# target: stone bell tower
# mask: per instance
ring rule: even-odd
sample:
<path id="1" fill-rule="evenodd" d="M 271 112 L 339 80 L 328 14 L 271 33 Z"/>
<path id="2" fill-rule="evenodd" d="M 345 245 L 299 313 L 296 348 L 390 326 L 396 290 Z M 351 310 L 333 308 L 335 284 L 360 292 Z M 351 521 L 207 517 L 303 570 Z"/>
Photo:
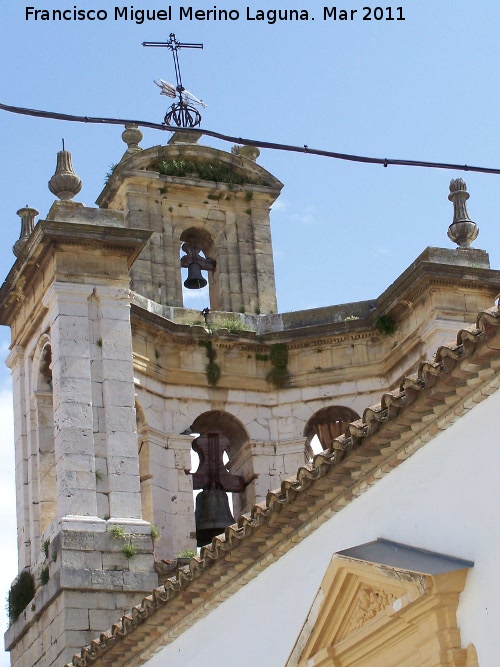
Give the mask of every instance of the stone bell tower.
<path id="1" fill-rule="evenodd" d="M 269 210 L 284 185 L 254 161 L 260 152 L 252 147 L 240 147 L 233 154 L 196 144 L 198 137 L 186 132 L 175 134 L 168 146 L 158 146 L 144 150 L 135 149 L 143 135 L 137 128 L 128 127 L 123 138 L 133 146 L 117 166 L 97 201 L 100 208 L 123 210 L 127 227 L 151 230 L 151 239 L 131 270 L 132 290 L 163 306 L 183 307 L 181 268 L 202 262 L 207 271 L 211 310 L 254 313 L 276 313 L 277 309 L 269 216 Z M 186 254 L 181 258 L 181 247 Z"/>
<path id="2" fill-rule="evenodd" d="M 500 288 L 500 272 L 491 270 L 487 252 L 468 247 L 477 235 L 476 224 L 468 218 L 466 184 L 459 178 L 449 188 L 455 214 L 448 233 L 459 249 L 427 248 L 383 294 L 369 300 L 277 315 L 269 211 L 283 185 L 256 162 L 257 149 L 242 146 L 226 152 L 197 144 L 188 132 L 176 134 L 169 145 L 140 149 L 141 131 L 128 125 L 122 136 L 128 147 L 92 209 L 72 200 L 82 188 L 67 151 L 60 151 L 50 188 L 57 198 L 44 220 L 34 221 L 39 212 L 30 207 L 20 208 L 21 236 L 14 246 L 16 260 L 0 290 L 0 321 L 13 332 L 8 363 L 13 376 L 19 566 L 20 575 L 10 591 L 11 624 L 5 636 L 13 667 L 49 667 L 69 663 L 84 645 L 91 662 L 98 648 L 91 642 L 172 574 L 181 555 L 218 537 L 242 513 L 246 512 L 312 459 L 315 438 L 325 448 L 385 392 L 398 386 L 401 376 L 492 303 Z M 182 282 L 192 289 L 208 283 L 210 312 L 184 308 Z M 139 623 L 135 612 L 124 620 L 125 625 Z M 191 464 L 193 450 L 201 458 L 198 467 Z M 127 663 L 126 646 L 117 666 Z M 193 490 L 200 491 L 195 505 Z"/>
<path id="3" fill-rule="evenodd" d="M 11 590 L 11 624 L 5 638 L 14 667 L 61 665 L 159 584 L 155 552 L 171 559 L 185 548 L 197 548 L 190 452 L 193 436 L 184 434 L 189 424 L 180 405 L 165 410 L 164 401 L 192 392 L 180 358 L 199 375 L 205 365 L 204 352 L 195 342 L 208 331 L 195 325 L 196 338 L 182 341 L 184 324 L 194 313 L 182 309 L 182 267 L 196 287 L 208 281 L 211 309 L 255 313 L 276 312 L 276 296 L 268 211 L 283 185 L 255 162 L 255 150 L 228 153 L 176 139 L 168 146 L 139 150 L 140 130 L 129 126 L 122 135 L 129 147 L 97 201 L 100 208 L 89 208 L 73 200 L 82 187 L 67 150 L 60 151 L 49 189 L 58 197 L 45 218 L 34 224 L 39 212 L 29 206 L 19 210 L 22 234 L 14 247 L 16 260 L 0 291 L 0 322 L 12 328 L 12 346 L 7 362 L 12 372 L 14 389 L 19 576 Z M 164 359 L 180 365 L 164 384 Z M 211 442 L 227 431 L 210 422 Z M 222 403 L 209 401 L 206 386 L 202 392 L 206 409 Z M 177 330 L 173 340 L 163 326 Z M 223 470 L 221 478 L 240 479 Z M 20 606 L 18 592 L 30 602 Z M 233 521 L 231 514 L 216 533 Z M 29 581 L 33 595 L 22 588 Z"/>

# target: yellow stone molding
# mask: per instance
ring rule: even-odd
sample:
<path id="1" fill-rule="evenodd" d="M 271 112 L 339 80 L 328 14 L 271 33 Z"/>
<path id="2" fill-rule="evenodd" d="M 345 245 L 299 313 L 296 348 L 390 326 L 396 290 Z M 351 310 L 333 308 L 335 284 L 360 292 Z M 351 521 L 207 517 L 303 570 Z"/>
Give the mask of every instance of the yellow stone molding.
<path id="1" fill-rule="evenodd" d="M 460 594 L 464 587 L 468 570 L 467 566 L 435 574 L 426 574 L 335 555 L 330 563 L 286 667 L 402 667 L 437 666 L 479 667 L 474 647 L 462 648 L 456 614 Z"/>

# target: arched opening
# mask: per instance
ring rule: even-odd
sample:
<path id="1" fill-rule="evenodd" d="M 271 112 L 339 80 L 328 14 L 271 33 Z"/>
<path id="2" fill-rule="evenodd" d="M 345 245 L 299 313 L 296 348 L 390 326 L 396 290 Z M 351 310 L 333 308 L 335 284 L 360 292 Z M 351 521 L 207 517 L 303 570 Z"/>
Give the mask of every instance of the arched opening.
<path id="1" fill-rule="evenodd" d="M 350 423 L 359 419 L 359 415 L 350 408 L 342 406 L 330 406 L 321 409 L 312 416 L 307 423 L 304 430 L 304 436 L 306 437 L 305 450 L 306 461 L 311 461 L 314 455 L 330 447 L 333 440 L 337 437 L 344 434 L 347 428 Z"/>
<path id="2" fill-rule="evenodd" d="M 56 510 L 56 476 L 54 434 L 53 384 L 52 371 L 52 352 L 49 337 L 44 336 L 41 340 L 34 356 L 34 390 L 31 397 L 34 428 L 34 437 L 36 441 L 36 474 L 33 470 L 33 477 L 37 479 L 38 489 L 38 509 L 39 533 L 41 537 L 55 518 Z"/>
<path id="3" fill-rule="evenodd" d="M 138 439 L 138 451 L 141 497 L 142 518 L 150 523 L 154 523 L 153 508 L 153 496 L 152 483 L 153 475 L 151 472 L 150 449 L 150 441 L 148 428 L 145 415 L 140 405 L 136 402 L 135 406 L 136 412 L 136 424 Z"/>
<path id="4" fill-rule="evenodd" d="M 195 517 L 197 545 L 202 546 L 210 542 L 213 537 L 221 533 L 236 520 L 244 503 L 245 484 L 242 477 L 231 472 L 232 462 L 241 448 L 248 440 L 248 436 L 242 424 L 230 414 L 220 411 L 212 411 L 200 415 L 194 422 L 191 428 L 192 432 L 198 434 L 192 444 L 193 449 L 199 457 L 199 465 L 192 475 L 194 491 L 198 490 L 195 503 Z M 232 506 L 231 508 L 228 495 L 231 494 Z"/>
<path id="5" fill-rule="evenodd" d="M 194 228 L 190 228 L 183 231 L 181 235 L 180 257 L 183 303 L 184 307 L 200 310 L 208 307 L 214 310 L 219 310 L 218 290 L 215 284 L 214 275 L 216 267 L 215 254 L 215 246 L 211 235 L 205 230 Z"/>

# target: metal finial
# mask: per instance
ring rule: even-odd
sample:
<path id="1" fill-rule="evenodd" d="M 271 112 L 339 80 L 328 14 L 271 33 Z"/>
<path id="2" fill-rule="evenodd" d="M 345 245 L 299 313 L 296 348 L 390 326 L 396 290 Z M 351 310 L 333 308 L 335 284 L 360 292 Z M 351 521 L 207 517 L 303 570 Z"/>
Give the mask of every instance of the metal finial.
<path id="1" fill-rule="evenodd" d="M 13 247 L 13 252 L 17 258 L 20 254 L 26 242 L 34 228 L 34 218 L 39 215 L 39 211 L 26 205 L 26 207 L 20 209 L 16 212 L 21 218 L 21 231 L 20 238 L 15 243 Z"/>
<path id="2" fill-rule="evenodd" d="M 198 105 L 206 109 L 206 104 L 202 101 L 198 99 L 183 87 L 180 66 L 178 56 L 178 51 L 182 48 L 190 48 L 203 49 L 203 44 L 187 43 L 182 43 L 177 40 L 174 33 L 170 33 L 168 42 L 143 42 L 142 45 L 146 47 L 160 47 L 167 48 L 171 51 L 173 56 L 176 79 L 176 87 L 162 80 L 153 82 L 161 88 L 161 94 L 174 99 L 178 96 L 178 100 L 171 105 L 164 118 L 164 124 L 169 125 L 174 124 L 178 127 L 187 128 L 194 128 L 201 124 L 201 115 L 194 105 Z"/>
<path id="3" fill-rule="evenodd" d="M 454 209 L 453 223 L 449 226 L 447 234 L 449 238 L 461 248 L 468 248 L 472 242 L 478 237 L 479 229 L 474 221 L 472 221 L 469 216 L 466 203 L 469 198 L 465 181 L 461 178 L 451 180 L 449 188 L 450 192 L 448 199 L 453 203 Z"/>
<path id="4" fill-rule="evenodd" d="M 57 164 L 55 173 L 50 180 L 48 184 L 49 190 L 61 200 L 66 201 L 72 200 L 74 196 L 78 194 L 82 188 L 82 181 L 75 173 L 73 167 L 71 153 L 63 149 L 57 155 Z"/>

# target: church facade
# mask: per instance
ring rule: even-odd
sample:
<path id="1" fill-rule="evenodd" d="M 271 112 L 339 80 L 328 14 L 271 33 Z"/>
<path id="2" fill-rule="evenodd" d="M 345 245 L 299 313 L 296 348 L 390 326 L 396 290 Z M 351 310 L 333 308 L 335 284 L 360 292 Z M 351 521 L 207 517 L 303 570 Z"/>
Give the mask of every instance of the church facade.
<path id="1" fill-rule="evenodd" d="M 489 310 L 500 288 L 500 272 L 490 269 L 487 252 L 468 247 L 478 232 L 467 211 L 465 182 L 457 178 L 449 188 L 455 214 L 448 233 L 459 249 L 427 248 L 385 292 L 374 300 L 282 314 L 277 312 L 269 212 L 283 185 L 256 162 L 258 150 L 238 146 L 230 153 L 199 145 L 188 133 L 176 133 L 168 146 L 140 149 L 140 130 L 129 125 L 122 136 L 128 148 L 92 209 L 73 201 L 81 185 L 64 150 L 50 186 L 57 198 L 46 217 L 35 225 L 36 210 L 21 208 L 22 234 L 14 249 L 17 258 L 0 291 L 0 322 L 12 328 L 12 346 L 7 363 L 12 370 L 14 394 L 19 573 L 11 592 L 13 602 L 22 580 L 31 580 L 33 595 L 24 607 L 12 609 L 6 644 L 15 667 L 104 664 L 176 664 L 174 643 L 157 653 L 183 631 L 210 638 L 211 609 L 231 623 L 244 617 L 248 591 L 291 610 L 283 582 L 298 576 L 295 552 L 314 565 L 303 580 L 307 589 L 272 662 L 257 653 L 244 664 L 284 664 L 298 636 L 287 665 L 376 664 L 364 648 L 348 648 L 346 662 L 335 662 L 331 647 L 368 628 L 357 595 L 384 589 L 381 613 L 400 599 L 404 616 L 409 599 L 437 616 L 436 629 L 421 637 L 422 647 L 440 641 L 456 662 L 429 663 L 475 665 L 475 649 L 461 647 L 457 624 L 443 627 L 438 618 L 458 613 L 456 599 L 475 570 L 466 547 L 474 531 L 460 531 L 466 542 L 446 540 L 459 531 L 461 512 L 426 531 L 418 528 L 419 509 L 427 498 L 427 513 L 449 502 L 448 479 L 436 485 L 437 465 L 408 467 L 431 454 L 416 452 L 428 441 L 440 451 L 453 446 L 439 434 L 459 432 L 458 459 L 467 458 L 470 431 L 453 422 L 470 410 L 471 395 L 489 396 L 496 388 L 496 311 Z M 380 564 L 399 575 L 397 586 L 373 578 L 374 547 L 334 565 L 323 586 L 326 598 L 339 581 L 357 582 L 342 603 L 350 619 L 335 618 L 317 601 L 310 625 L 300 630 L 332 554 L 379 538 L 438 552 L 416 572 L 403 560 L 390 561 L 387 543 Z M 184 307 L 182 283 L 189 288 L 208 286 L 210 307 L 201 313 Z M 486 497 L 474 492 L 470 517 L 480 515 Z M 395 521 L 388 521 L 398 492 L 402 497 Z M 202 552 L 183 567 L 179 557 L 197 550 Z M 430 594 L 443 585 L 450 604 Z M 324 454 L 313 455 L 313 439 L 319 440 Z M 199 454 L 199 467 L 192 470 L 191 450 Z M 458 568 L 446 561 L 445 555 L 462 559 Z M 487 400 L 490 418 L 496 411 L 493 396 Z M 444 345 L 462 329 L 457 346 Z M 401 377 L 413 373 L 418 375 L 400 386 Z M 467 479 L 453 471 L 462 489 Z M 343 524 L 351 514 L 355 531 Z M 404 664 L 393 658 L 379 665 Z M 238 631 L 230 633 L 236 651 Z M 424 469 L 434 471 L 427 485 Z M 475 629 L 466 625 L 473 644 Z M 489 543 L 480 530 L 476 540 Z M 433 363 L 424 361 L 438 350 Z"/>

